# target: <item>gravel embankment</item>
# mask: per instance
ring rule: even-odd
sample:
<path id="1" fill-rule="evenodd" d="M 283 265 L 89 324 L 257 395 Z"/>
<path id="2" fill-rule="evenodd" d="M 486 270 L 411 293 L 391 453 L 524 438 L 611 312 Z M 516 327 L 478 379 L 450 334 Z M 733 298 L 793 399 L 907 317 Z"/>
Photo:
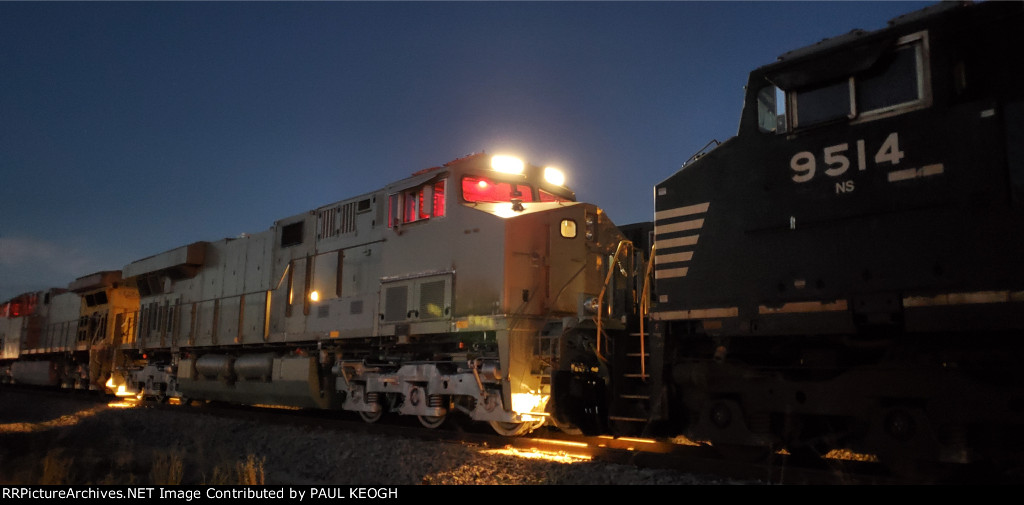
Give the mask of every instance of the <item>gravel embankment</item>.
<path id="1" fill-rule="evenodd" d="M 218 418 L 191 411 L 173 412 L 145 408 L 121 409 L 68 397 L 40 401 L 24 391 L 0 390 L 0 484 L 257 484 L 320 485 L 450 485 L 473 484 L 551 485 L 643 485 L 738 484 L 730 481 L 688 474 L 587 461 L 565 462 L 540 459 L 456 444 L 338 432 L 323 429 L 260 424 L 252 421 Z"/>

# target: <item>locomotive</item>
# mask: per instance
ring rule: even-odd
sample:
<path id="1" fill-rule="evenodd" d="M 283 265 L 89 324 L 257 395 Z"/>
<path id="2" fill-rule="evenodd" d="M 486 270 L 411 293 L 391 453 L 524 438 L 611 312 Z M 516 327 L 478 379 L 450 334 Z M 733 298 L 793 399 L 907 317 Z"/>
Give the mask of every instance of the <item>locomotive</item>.
<path id="1" fill-rule="evenodd" d="M 586 350 L 593 347 L 595 317 L 609 330 L 621 329 L 629 286 L 606 279 L 606 271 L 631 260 L 629 244 L 598 206 L 576 202 L 559 168 L 531 166 L 512 156 L 475 154 L 425 170 L 375 191 L 279 220 L 269 230 L 213 242 L 196 242 L 127 264 L 121 271 L 102 272 L 74 281 L 67 292 L 45 295 L 20 317 L 10 319 L 4 348 L 7 378 L 16 382 L 119 390 L 123 394 L 183 401 L 206 400 L 353 411 L 372 423 L 388 412 L 416 416 L 425 427 L 438 427 L 456 410 L 507 435 L 525 434 L 549 420 L 571 430 L 599 414 L 583 408 L 558 410 L 552 396 L 564 398 L 561 405 L 579 404 L 594 393 L 598 364 Z M 51 335 L 42 326 L 63 328 Z"/>
<path id="2" fill-rule="evenodd" d="M 0 380 L 107 390 L 159 399 L 208 400 L 351 411 L 372 424 L 386 414 L 410 415 L 434 429 L 456 412 L 512 437 L 547 424 L 569 432 L 685 436 L 733 454 L 763 456 L 777 450 L 814 458 L 840 448 L 869 453 L 895 465 L 1017 460 L 1024 444 L 1024 381 L 1020 369 L 1024 315 L 1024 97 L 1021 70 L 1010 63 L 1023 47 L 1024 6 L 1020 2 L 941 3 L 894 19 L 882 30 L 853 32 L 787 53 L 750 73 L 737 135 L 697 154 L 654 189 L 654 221 L 616 227 L 598 206 L 578 202 L 560 172 L 505 156 L 469 155 L 367 193 L 280 220 L 261 233 L 190 244 L 74 281 L 67 288 L 23 295 L 4 304 L 0 328 Z"/>
<path id="3" fill-rule="evenodd" d="M 688 161 L 678 172 L 655 186 L 652 346 L 658 361 L 657 416 L 697 440 L 709 440 L 721 447 L 776 449 L 813 456 L 848 447 L 893 463 L 995 461 L 1020 455 L 1024 406 L 1024 378 L 1020 371 L 1024 319 L 1024 99 L 1020 66 L 1005 64 L 1021 59 L 1024 21 L 1021 2 L 990 2 L 968 5 L 945 2 L 891 20 L 886 28 L 871 32 L 857 30 L 784 55 L 750 74 L 737 135 Z"/>

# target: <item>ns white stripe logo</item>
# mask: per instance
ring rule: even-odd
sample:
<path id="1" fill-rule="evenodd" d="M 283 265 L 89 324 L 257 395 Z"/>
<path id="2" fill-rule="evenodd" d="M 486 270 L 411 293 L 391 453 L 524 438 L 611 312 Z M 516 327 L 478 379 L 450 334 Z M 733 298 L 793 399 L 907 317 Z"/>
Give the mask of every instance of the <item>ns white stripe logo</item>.
<path id="1" fill-rule="evenodd" d="M 699 238 L 699 233 L 704 224 L 704 217 L 708 210 L 709 202 L 697 204 L 655 212 L 655 219 L 655 279 L 663 279 L 685 277 L 688 272 L 688 264 L 693 258 L 694 250 Z"/>

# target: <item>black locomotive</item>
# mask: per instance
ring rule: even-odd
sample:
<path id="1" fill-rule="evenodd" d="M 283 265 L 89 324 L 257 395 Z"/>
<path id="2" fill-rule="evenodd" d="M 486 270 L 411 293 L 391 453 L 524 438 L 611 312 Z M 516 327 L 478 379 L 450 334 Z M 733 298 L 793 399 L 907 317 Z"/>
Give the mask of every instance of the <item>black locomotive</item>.
<path id="1" fill-rule="evenodd" d="M 738 135 L 689 160 L 677 173 L 655 186 L 654 262 L 645 371 L 632 380 L 617 372 L 611 419 L 621 425 L 642 417 L 721 447 L 785 449 L 792 454 L 821 455 L 839 447 L 870 453 L 889 463 L 1001 460 L 1019 452 L 1024 414 L 1024 378 L 1020 370 L 1024 317 L 1024 78 L 1018 61 L 1024 61 L 1024 11 L 1020 2 L 990 2 L 972 5 L 945 2 L 896 18 L 877 32 L 857 31 L 788 53 L 750 73 Z M 635 339 L 619 339 L 618 370 L 634 367 L 627 354 L 637 355 Z"/>

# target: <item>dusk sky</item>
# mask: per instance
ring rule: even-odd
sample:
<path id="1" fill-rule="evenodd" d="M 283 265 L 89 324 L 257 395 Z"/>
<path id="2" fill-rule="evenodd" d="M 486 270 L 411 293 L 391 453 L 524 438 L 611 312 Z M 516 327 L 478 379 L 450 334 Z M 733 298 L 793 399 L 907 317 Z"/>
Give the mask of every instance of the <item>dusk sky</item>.
<path id="1" fill-rule="evenodd" d="M 475 152 L 515 154 L 536 165 L 561 165 L 579 200 L 599 204 L 618 225 L 652 220 L 653 186 L 673 174 L 683 162 L 712 139 L 725 140 L 736 133 L 747 73 L 784 53 L 857 28 L 879 29 L 891 18 L 935 2 L 676 2 L 188 2 L 102 3 L 0 2 L 0 302 L 27 291 L 66 286 L 75 278 L 102 270 L 117 270 L 135 260 L 200 240 L 213 240 L 266 230 L 275 220 L 379 188 L 412 173 Z"/>

